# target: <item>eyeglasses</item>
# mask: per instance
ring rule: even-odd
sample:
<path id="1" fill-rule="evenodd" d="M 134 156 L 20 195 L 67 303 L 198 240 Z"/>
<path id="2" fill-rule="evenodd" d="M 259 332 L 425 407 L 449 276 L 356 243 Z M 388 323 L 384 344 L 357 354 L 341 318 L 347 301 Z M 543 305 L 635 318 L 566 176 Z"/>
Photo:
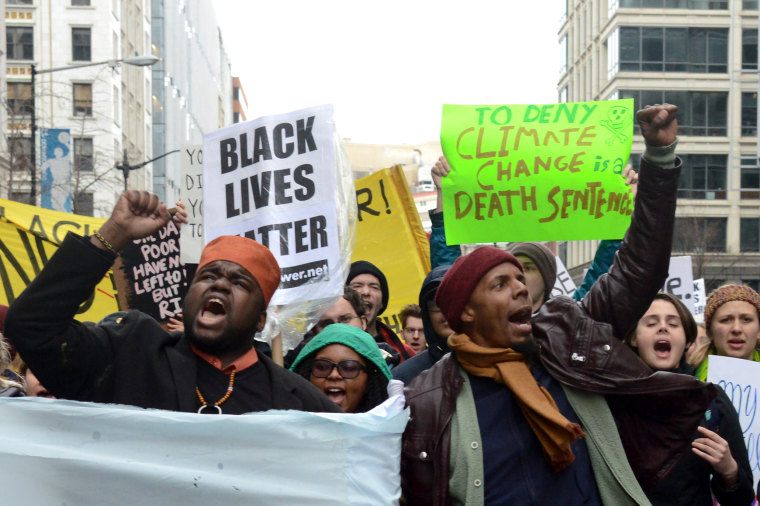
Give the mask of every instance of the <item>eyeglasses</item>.
<path id="1" fill-rule="evenodd" d="M 336 363 L 324 358 L 318 358 L 313 361 L 311 372 L 312 375 L 318 378 L 327 378 L 331 373 L 333 369 L 337 368 L 338 372 L 343 379 L 352 379 L 357 377 L 361 371 L 365 371 L 367 370 L 358 360 L 344 360 Z"/>
<path id="2" fill-rule="evenodd" d="M 317 329 L 321 331 L 328 326 L 337 323 L 349 324 L 353 319 L 357 318 L 361 318 L 360 316 L 349 314 L 345 314 L 338 317 L 337 321 L 330 319 L 326 319 L 318 321 L 316 325 Z"/>
<path id="3" fill-rule="evenodd" d="M 416 328 L 408 327 L 403 329 L 403 333 L 409 335 L 418 335 L 416 334 L 422 335 L 424 332 L 424 328 Z"/>

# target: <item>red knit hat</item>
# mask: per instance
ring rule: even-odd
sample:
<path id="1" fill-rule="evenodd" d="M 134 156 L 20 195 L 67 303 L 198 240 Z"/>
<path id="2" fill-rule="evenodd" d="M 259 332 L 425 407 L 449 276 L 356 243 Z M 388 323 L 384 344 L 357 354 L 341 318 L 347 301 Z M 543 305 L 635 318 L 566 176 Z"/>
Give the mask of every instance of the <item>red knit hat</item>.
<path id="1" fill-rule="evenodd" d="M 241 236 L 225 235 L 217 238 L 208 243 L 203 250 L 196 272 L 200 271 L 205 265 L 218 260 L 233 262 L 245 268 L 256 280 L 263 294 L 267 306 L 271 298 L 280 283 L 280 268 L 275 258 L 268 248 L 250 238 Z"/>
<path id="2" fill-rule="evenodd" d="M 523 266 L 514 255 L 503 250 L 490 246 L 483 246 L 466 255 L 459 257 L 452 265 L 443 278 L 438 288 L 435 298 L 435 303 L 441 310 L 452 330 L 458 333 L 462 332 L 461 314 L 480 279 L 492 268 L 503 263 L 512 263 L 523 272 Z"/>

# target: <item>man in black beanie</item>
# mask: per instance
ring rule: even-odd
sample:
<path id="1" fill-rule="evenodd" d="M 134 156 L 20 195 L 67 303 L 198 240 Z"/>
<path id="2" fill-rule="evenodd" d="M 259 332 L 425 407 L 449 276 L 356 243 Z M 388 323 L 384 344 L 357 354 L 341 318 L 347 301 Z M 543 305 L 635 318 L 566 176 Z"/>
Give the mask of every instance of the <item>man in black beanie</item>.
<path id="1" fill-rule="evenodd" d="M 547 247 L 542 244 L 534 242 L 511 243 L 506 249 L 511 253 L 522 263 L 531 300 L 532 309 L 534 313 L 549 299 L 556 280 L 556 273 L 557 269 L 555 256 Z"/>
<path id="2" fill-rule="evenodd" d="M 377 266 L 367 261 L 360 260 L 352 263 L 346 284 L 355 290 L 360 294 L 366 305 L 366 314 L 367 325 L 366 332 L 373 336 L 378 343 L 385 343 L 392 347 L 400 356 L 400 363 L 414 355 L 414 351 L 401 341 L 391 328 L 382 322 L 378 317 L 386 309 L 389 298 L 388 282 L 385 276 Z"/>

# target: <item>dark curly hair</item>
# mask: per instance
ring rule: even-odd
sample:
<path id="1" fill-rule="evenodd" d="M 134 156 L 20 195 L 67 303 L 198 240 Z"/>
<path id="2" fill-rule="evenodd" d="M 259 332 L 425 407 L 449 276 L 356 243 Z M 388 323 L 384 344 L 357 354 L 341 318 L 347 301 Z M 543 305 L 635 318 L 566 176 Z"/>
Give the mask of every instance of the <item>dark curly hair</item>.
<path id="1" fill-rule="evenodd" d="M 356 408 L 356 412 L 365 412 L 370 410 L 384 401 L 388 398 L 387 387 L 389 381 L 385 375 L 373 366 L 371 362 L 365 361 L 367 364 L 367 370 L 368 378 L 364 396 Z M 302 361 L 294 371 L 309 381 L 310 379 L 312 366 L 316 353 L 320 350 L 316 350 Z"/>

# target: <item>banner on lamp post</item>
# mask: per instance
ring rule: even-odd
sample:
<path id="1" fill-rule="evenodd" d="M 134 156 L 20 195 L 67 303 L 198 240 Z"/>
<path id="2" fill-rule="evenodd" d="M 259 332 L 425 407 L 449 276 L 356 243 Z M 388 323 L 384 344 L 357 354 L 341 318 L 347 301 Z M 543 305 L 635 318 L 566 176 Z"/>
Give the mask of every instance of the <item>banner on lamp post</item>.
<path id="1" fill-rule="evenodd" d="M 71 172 L 71 137 L 69 129 L 40 128 L 41 205 L 47 209 L 71 213 L 72 209 Z"/>

